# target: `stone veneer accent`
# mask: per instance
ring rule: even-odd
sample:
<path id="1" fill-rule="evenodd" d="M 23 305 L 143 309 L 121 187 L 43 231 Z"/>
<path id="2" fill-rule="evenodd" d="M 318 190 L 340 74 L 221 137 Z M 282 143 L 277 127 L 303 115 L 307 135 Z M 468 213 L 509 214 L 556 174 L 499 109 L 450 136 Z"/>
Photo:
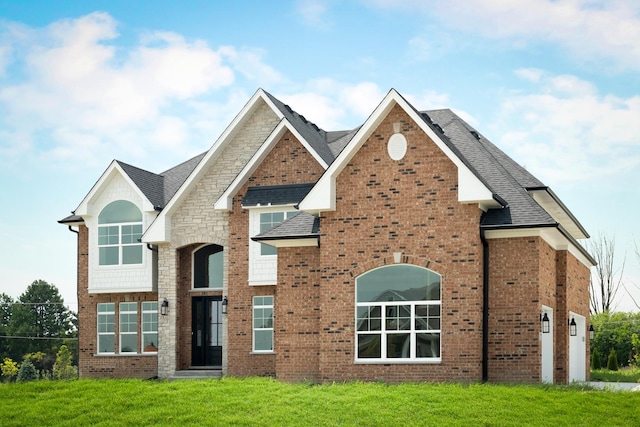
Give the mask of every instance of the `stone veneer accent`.
<path id="1" fill-rule="evenodd" d="M 159 333 L 158 376 L 163 378 L 172 377 L 179 363 L 177 354 L 181 351 L 177 340 L 178 330 L 184 332 L 186 327 L 190 328 L 191 316 L 185 314 L 188 310 L 184 305 L 191 306 L 191 298 L 178 298 L 178 290 L 181 276 L 190 275 L 178 263 L 179 251 L 183 246 L 214 243 L 228 248 L 228 236 L 227 231 L 228 213 L 214 210 L 213 206 L 215 202 L 254 154 L 278 122 L 277 115 L 263 102 L 252 114 L 216 159 L 208 166 L 208 170 L 181 202 L 179 207 L 171 216 L 171 243 L 159 244 L 159 273 L 158 294 L 161 301 L 165 298 L 169 301 L 170 309 L 168 315 L 159 320 Z M 225 270 L 225 294 L 228 274 Z M 226 371 L 226 357 L 223 361 L 223 371 Z M 180 345 L 187 345 L 186 340 L 181 340 Z M 191 346 L 190 339 L 187 348 Z"/>

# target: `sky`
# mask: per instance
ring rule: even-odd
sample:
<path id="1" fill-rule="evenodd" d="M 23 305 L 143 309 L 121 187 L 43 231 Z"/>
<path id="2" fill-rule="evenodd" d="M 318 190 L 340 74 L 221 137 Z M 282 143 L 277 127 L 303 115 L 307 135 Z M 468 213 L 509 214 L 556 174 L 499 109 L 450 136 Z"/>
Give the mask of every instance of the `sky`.
<path id="1" fill-rule="evenodd" d="M 627 290 L 621 287 L 616 300 L 617 311 L 639 311 L 640 297 L 640 225 L 640 2 L 633 0 L 421 0 L 144 1 L 0 1 L 0 290 L 17 299 L 35 279 L 55 284 L 69 307 L 76 312 L 76 235 L 56 222 L 73 212 L 114 158 L 157 174 L 208 149 L 258 88 L 263 88 L 327 131 L 350 129 L 362 124 L 392 87 L 419 109 L 451 108 L 554 191 L 594 238 L 604 234 L 615 239 L 616 267 Z"/>

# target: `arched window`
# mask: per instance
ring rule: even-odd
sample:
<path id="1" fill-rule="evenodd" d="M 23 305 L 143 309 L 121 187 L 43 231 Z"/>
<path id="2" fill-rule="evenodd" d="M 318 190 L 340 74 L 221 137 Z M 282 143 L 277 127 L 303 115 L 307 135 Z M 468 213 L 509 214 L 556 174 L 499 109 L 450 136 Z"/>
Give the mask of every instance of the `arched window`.
<path id="1" fill-rule="evenodd" d="M 223 262 L 224 254 L 223 247 L 218 245 L 213 244 L 201 248 L 194 253 L 194 288 L 223 288 Z"/>
<path id="2" fill-rule="evenodd" d="M 142 234 L 142 213 L 133 203 L 123 200 L 118 200 L 107 205 L 100 213 L 98 217 L 98 233 L 99 265 L 107 265 L 142 264 L 142 245 L 139 241 Z"/>
<path id="3" fill-rule="evenodd" d="M 372 270 L 363 274 L 356 279 L 356 360 L 363 362 L 387 363 L 413 361 L 432 362 L 440 361 L 441 311 L 441 276 L 429 269 L 406 264 L 396 264 Z"/>

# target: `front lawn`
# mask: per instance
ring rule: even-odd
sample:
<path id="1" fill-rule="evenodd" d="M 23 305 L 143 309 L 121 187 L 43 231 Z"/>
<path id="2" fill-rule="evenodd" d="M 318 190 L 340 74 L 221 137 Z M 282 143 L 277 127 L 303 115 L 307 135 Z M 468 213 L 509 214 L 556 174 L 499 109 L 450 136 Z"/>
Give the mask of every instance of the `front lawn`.
<path id="1" fill-rule="evenodd" d="M 68 426 L 173 425 L 301 426 L 353 426 L 484 425 L 517 426 L 525 425 L 586 426 L 640 425 L 640 393 L 599 391 L 577 386 L 520 386 L 477 384 L 411 384 L 389 385 L 378 383 L 349 383 L 319 385 L 283 383 L 265 378 L 236 379 L 224 378 L 220 380 L 190 380 L 172 381 L 116 380 L 41 381 L 27 383 L 0 384 L 0 426 L 46 425 Z"/>
<path id="2" fill-rule="evenodd" d="M 607 369 L 591 370 L 591 380 L 594 381 L 621 382 L 640 383 L 640 368 L 634 367 L 625 367 L 620 369 L 617 371 L 612 371 Z"/>

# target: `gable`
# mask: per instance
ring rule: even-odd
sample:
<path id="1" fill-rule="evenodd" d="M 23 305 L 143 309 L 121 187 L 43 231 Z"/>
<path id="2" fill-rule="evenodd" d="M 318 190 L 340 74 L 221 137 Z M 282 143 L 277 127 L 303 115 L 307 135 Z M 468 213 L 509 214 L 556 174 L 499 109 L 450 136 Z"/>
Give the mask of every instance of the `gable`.
<path id="1" fill-rule="evenodd" d="M 417 111 L 410 106 L 395 90 L 391 90 L 369 118 L 358 131 L 305 199 L 300 203 L 300 209 L 309 212 L 315 213 L 335 209 L 336 183 L 336 178 L 362 146 L 393 109 L 397 105 L 408 115 L 416 126 L 424 132 L 436 145 L 457 167 L 458 181 L 458 201 L 462 203 L 478 203 L 482 209 L 501 206 L 499 202 L 495 200 L 494 193 L 456 154 L 443 140 L 436 132 L 420 115 Z"/>

